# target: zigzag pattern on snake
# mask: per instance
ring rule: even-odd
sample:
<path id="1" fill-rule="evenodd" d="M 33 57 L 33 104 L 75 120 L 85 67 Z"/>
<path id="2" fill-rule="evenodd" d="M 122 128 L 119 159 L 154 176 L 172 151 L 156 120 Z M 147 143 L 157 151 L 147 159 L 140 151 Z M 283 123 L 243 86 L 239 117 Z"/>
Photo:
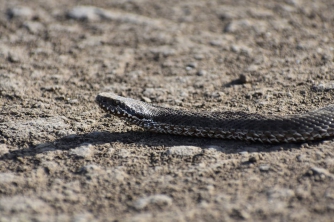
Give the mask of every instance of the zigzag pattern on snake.
<path id="1" fill-rule="evenodd" d="M 122 97 L 112 93 L 100 93 L 96 98 L 96 102 L 106 111 L 127 121 L 154 132 L 188 136 L 205 137 L 227 139 L 235 139 L 249 141 L 255 141 L 272 143 L 309 141 L 332 137 L 334 134 L 334 105 L 330 105 L 307 113 L 283 116 L 267 115 L 261 115 L 253 113 L 237 112 L 232 112 L 228 111 L 222 112 L 201 112 L 180 110 L 156 106 L 130 98 Z"/>

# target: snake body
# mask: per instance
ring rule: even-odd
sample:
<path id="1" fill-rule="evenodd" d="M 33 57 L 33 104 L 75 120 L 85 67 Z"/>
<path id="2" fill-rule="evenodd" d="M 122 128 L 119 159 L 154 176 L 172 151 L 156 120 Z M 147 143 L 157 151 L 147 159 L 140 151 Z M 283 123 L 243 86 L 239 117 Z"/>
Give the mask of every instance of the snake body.
<path id="1" fill-rule="evenodd" d="M 317 140 L 334 136 L 334 105 L 330 105 L 307 113 L 283 116 L 267 115 L 263 115 L 252 113 L 224 111 L 226 112 L 201 112 L 180 110 L 156 106 L 130 98 L 122 97 L 112 93 L 100 93 L 96 98 L 96 102 L 106 111 L 127 121 L 154 132 L 188 136 L 205 137 L 227 139 L 235 139 L 249 141 L 255 141 L 272 143 L 291 142 L 297 142 Z"/>

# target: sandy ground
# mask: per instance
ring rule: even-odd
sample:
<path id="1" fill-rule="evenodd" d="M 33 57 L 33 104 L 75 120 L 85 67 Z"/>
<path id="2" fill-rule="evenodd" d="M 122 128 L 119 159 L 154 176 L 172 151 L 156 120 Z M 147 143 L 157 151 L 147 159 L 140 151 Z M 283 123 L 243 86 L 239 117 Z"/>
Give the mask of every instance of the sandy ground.
<path id="1" fill-rule="evenodd" d="M 210 1 L 199 0 L 171 1 L 128 0 L 102 1 L 33 1 L 1 0 L 0 8 L 0 221 L 238 221 L 332 221 L 334 216 L 334 143 L 333 139 L 299 144 L 266 144 L 175 136 L 150 133 L 105 114 L 94 102 L 97 93 L 107 91 L 159 105 L 201 110 L 239 110 L 264 114 L 282 115 L 306 112 L 332 103 L 334 84 L 334 12 L 334 1 L 289 0 L 275 1 L 240 0 Z"/>

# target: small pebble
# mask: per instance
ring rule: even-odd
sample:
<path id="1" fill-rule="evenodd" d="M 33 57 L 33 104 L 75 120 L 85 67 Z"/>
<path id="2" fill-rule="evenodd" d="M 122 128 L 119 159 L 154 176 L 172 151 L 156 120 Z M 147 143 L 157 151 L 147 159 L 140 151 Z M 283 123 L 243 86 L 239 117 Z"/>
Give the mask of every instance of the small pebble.
<path id="1" fill-rule="evenodd" d="M 8 54 L 8 61 L 12 63 L 16 63 L 20 62 L 20 57 L 18 55 L 11 52 Z"/>
<path id="2" fill-rule="evenodd" d="M 187 67 L 194 68 L 198 67 L 197 66 L 197 64 L 195 63 L 191 63 L 187 64 Z"/>
<path id="3" fill-rule="evenodd" d="M 170 147 L 167 152 L 168 155 L 188 156 L 192 156 L 198 154 L 199 154 L 203 151 L 202 150 L 200 147 L 192 146 L 172 146 L 174 147 Z"/>
<path id="4" fill-rule="evenodd" d="M 9 152 L 8 148 L 7 148 L 6 144 L 0 144 L 0 156 L 1 156 Z"/>
<path id="5" fill-rule="evenodd" d="M 94 216 L 88 212 L 80 212 L 82 213 L 78 213 L 74 215 L 71 221 L 76 222 L 81 222 L 94 221 Z"/>
<path id="6" fill-rule="evenodd" d="M 67 13 L 67 16 L 72 19 L 88 21 L 95 21 L 100 19 L 100 17 L 97 13 L 97 8 L 90 6 L 79 6 L 75 7 Z"/>
<path id="7" fill-rule="evenodd" d="M 151 103 L 152 102 L 150 98 L 143 96 L 142 95 L 142 100 L 147 103 Z"/>
<path id="8" fill-rule="evenodd" d="M 71 155 L 75 155 L 77 157 L 86 159 L 90 159 L 92 157 L 93 153 L 93 145 L 86 143 L 85 143 L 80 146 L 74 149 L 71 149 L 70 152 Z"/>
<path id="9" fill-rule="evenodd" d="M 260 159 L 256 156 L 251 156 L 249 159 L 250 164 L 251 163 L 254 163 L 258 161 Z"/>
<path id="10" fill-rule="evenodd" d="M 199 70 L 197 73 L 198 76 L 206 76 L 207 72 L 206 70 Z"/>
<path id="11" fill-rule="evenodd" d="M 202 54 L 195 54 L 194 57 L 194 59 L 199 60 L 201 60 L 205 58 L 206 57 Z"/>
<path id="12" fill-rule="evenodd" d="M 35 15 L 35 14 L 32 9 L 31 9 L 28 7 L 18 6 L 20 7 L 16 7 L 10 8 L 7 10 L 7 14 L 10 19 L 16 18 L 28 20 L 32 19 Z"/>
<path id="13" fill-rule="evenodd" d="M 326 169 L 318 167 L 313 167 L 311 168 L 312 174 L 322 175 L 332 178 L 334 178 L 334 175 L 332 174 Z"/>
<path id="14" fill-rule="evenodd" d="M 264 172 L 269 171 L 270 167 L 270 165 L 268 164 L 264 164 L 259 166 L 260 171 Z"/>
<path id="15" fill-rule="evenodd" d="M 146 206 L 150 205 L 155 206 L 153 205 L 158 205 L 159 207 L 164 206 L 171 206 L 173 201 L 174 200 L 170 197 L 166 195 L 158 194 L 159 195 L 154 195 L 146 197 L 141 198 L 137 200 L 134 204 L 134 207 L 138 210 L 144 209 Z"/>
<path id="16" fill-rule="evenodd" d="M 32 21 L 28 21 L 24 23 L 23 26 L 24 27 L 29 31 L 34 34 L 35 34 L 43 30 L 44 28 L 43 24 L 39 22 Z"/>
<path id="17" fill-rule="evenodd" d="M 43 161 L 41 165 L 48 171 L 48 174 L 51 174 L 57 171 L 58 169 L 59 171 L 59 166 L 56 162 L 52 161 L 45 161 L 44 163 Z"/>
<path id="18" fill-rule="evenodd" d="M 330 81 L 330 82 L 318 84 L 319 85 L 314 85 L 313 88 L 314 90 L 319 91 L 326 91 L 333 90 L 334 88 L 334 81 Z"/>
<path id="19" fill-rule="evenodd" d="M 239 152 L 239 154 L 244 156 L 250 154 L 246 151 L 243 151 Z"/>
<path id="20" fill-rule="evenodd" d="M 249 82 L 250 80 L 249 76 L 244 74 L 242 74 L 239 76 L 239 80 L 240 84 L 244 84 Z"/>
<path id="21" fill-rule="evenodd" d="M 71 104 L 78 104 L 80 102 L 76 99 L 71 99 L 73 100 L 69 100 L 68 103 Z"/>

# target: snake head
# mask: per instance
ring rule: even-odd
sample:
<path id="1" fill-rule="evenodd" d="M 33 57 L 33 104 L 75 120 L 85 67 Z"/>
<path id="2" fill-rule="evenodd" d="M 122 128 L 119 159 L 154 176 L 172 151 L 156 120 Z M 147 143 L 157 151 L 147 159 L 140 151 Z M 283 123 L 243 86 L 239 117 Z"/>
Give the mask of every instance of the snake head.
<path id="1" fill-rule="evenodd" d="M 119 96 L 113 93 L 109 93 L 105 92 L 100 94 L 96 97 L 96 101 L 101 108 L 110 113 L 114 115 L 119 117 L 124 118 L 131 120 L 132 119 L 146 119 L 148 118 L 147 113 L 147 109 L 150 105 L 146 103 L 142 102 L 132 99 Z"/>

